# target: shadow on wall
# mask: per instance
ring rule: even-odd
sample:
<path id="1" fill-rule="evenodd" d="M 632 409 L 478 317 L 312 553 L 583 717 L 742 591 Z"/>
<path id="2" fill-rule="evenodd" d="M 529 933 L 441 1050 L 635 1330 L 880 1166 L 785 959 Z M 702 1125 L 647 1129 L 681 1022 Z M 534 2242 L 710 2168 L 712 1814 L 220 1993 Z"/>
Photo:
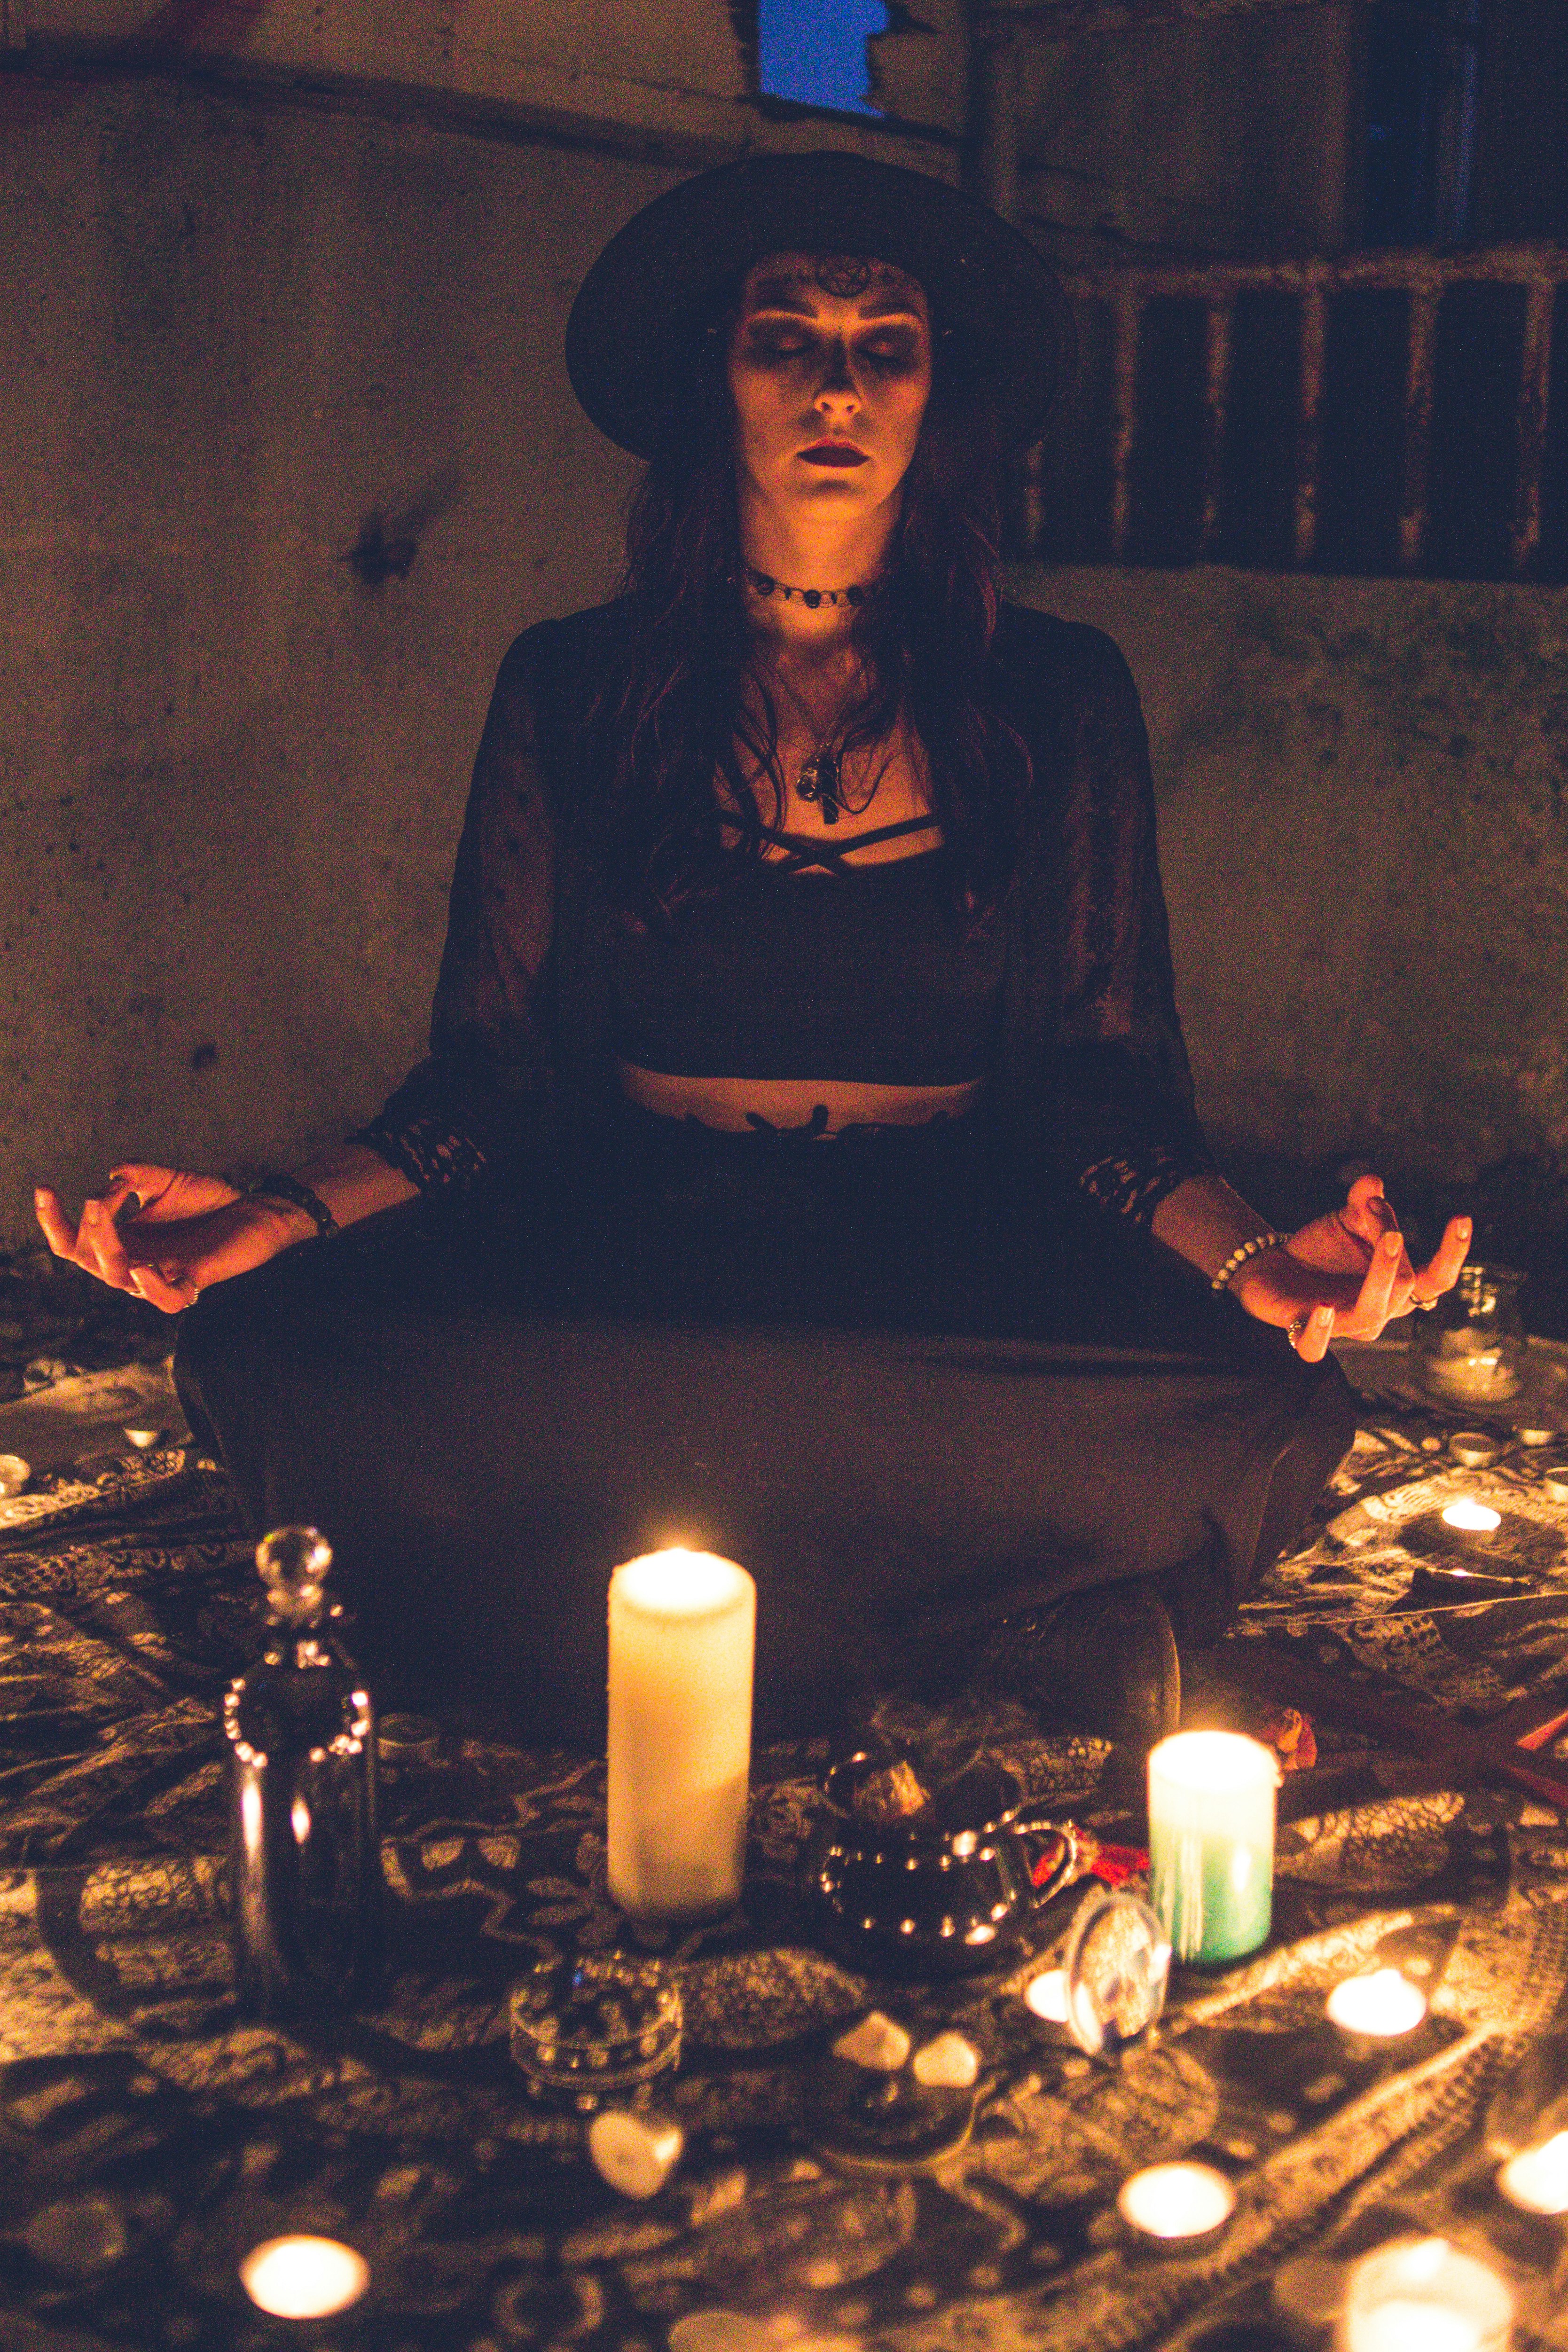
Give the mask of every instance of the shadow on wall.
<path id="1" fill-rule="evenodd" d="M 406 506 L 393 513 L 374 510 L 365 516 L 354 544 L 344 559 L 358 579 L 368 588 L 377 588 L 389 579 L 404 580 L 413 567 L 423 532 L 458 502 L 461 489 L 461 469 L 454 463 L 440 469 Z"/>

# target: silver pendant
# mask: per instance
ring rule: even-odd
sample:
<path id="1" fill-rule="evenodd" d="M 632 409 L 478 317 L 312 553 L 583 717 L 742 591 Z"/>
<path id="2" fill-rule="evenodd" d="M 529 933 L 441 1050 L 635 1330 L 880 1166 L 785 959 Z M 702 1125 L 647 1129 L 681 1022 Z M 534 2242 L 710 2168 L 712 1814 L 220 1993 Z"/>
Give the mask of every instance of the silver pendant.
<path id="1" fill-rule="evenodd" d="M 797 793 L 804 802 L 820 803 L 825 824 L 837 824 L 840 811 L 839 794 L 840 776 L 839 761 L 831 751 L 825 751 L 802 766 L 797 781 Z"/>

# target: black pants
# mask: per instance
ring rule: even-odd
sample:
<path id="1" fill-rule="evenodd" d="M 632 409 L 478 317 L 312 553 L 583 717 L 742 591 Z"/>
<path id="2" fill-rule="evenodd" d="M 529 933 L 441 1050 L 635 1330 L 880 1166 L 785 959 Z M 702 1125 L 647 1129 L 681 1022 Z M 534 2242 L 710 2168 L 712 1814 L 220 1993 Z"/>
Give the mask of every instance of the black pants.
<path id="1" fill-rule="evenodd" d="M 214 1289 L 182 1320 L 174 1370 L 188 1415 L 226 1459 L 254 1528 L 311 1520 L 333 1540 L 362 1655 L 402 1694 L 439 1675 L 516 1703 L 537 1727 L 593 1738 L 604 1708 L 605 1584 L 616 1561 L 676 1539 L 740 1559 L 759 1584 L 758 1700 L 764 1726 L 799 1725 L 930 1640 L 958 1663 L 966 1630 L 1079 1588 L 1140 1574 L 1159 1577 L 1182 1633 L 1210 1633 L 1299 1525 L 1354 1434 L 1351 1394 L 1332 1361 L 1310 1369 L 1156 1244 L 1086 1206 L 1046 1218 L 1009 1212 L 978 1127 L 835 1139 L 721 1139 L 628 1113 L 615 1175 L 572 1197 L 411 1204 Z"/>

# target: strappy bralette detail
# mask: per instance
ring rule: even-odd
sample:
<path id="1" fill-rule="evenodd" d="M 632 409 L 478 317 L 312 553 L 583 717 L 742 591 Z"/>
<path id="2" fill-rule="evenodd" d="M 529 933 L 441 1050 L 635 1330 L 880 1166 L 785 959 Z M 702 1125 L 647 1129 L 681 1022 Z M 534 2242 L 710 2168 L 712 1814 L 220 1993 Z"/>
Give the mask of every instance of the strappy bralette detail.
<path id="1" fill-rule="evenodd" d="M 937 831 L 940 821 L 933 815 L 921 816 L 862 832 L 839 844 L 783 833 L 761 823 L 726 814 L 721 822 L 748 839 L 758 839 L 777 845 L 785 855 L 765 862 L 784 874 L 797 874 L 819 869 L 837 877 L 864 870 L 853 862 L 850 854 L 857 849 L 919 833 Z M 881 866 L 890 861 L 876 861 Z"/>

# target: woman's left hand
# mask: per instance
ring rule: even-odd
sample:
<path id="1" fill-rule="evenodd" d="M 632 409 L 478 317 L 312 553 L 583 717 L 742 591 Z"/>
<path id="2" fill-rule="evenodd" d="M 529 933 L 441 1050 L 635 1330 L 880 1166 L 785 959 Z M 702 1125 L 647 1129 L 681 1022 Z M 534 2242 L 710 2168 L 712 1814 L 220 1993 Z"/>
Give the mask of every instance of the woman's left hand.
<path id="1" fill-rule="evenodd" d="M 1276 1248 L 1261 1253 L 1242 1268 L 1230 1286 L 1243 1307 L 1259 1320 L 1284 1327 L 1297 1353 L 1307 1361 L 1321 1361 L 1332 1337 L 1366 1340 L 1378 1338 L 1389 1320 L 1431 1302 L 1454 1286 L 1469 1245 L 1472 1229 L 1468 1218 L 1452 1218 L 1430 1263 L 1418 1270 L 1412 1265 L 1394 1212 L 1384 1197 L 1382 1178 L 1366 1174 L 1351 1187 L 1344 1208 L 1312 1221 Z"/>

